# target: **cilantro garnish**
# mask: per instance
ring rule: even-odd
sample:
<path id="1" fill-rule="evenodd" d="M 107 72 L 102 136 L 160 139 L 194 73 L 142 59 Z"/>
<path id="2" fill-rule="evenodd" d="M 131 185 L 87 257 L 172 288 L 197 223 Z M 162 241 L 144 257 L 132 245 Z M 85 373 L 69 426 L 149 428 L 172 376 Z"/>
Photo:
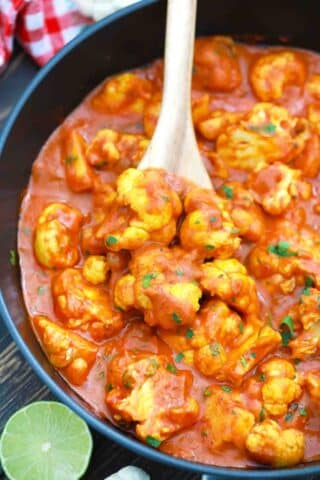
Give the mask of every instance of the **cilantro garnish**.
<path id="1" fill-rule="evenodd" d="M 233 190 L 230 186 L 224 185 L 223 184 L 222 189 L 225 195 L 228 199 L 232 199 L 233 197 Z"/>
<path id="2" fill-rule="evenodd" d="M 184 357 L 184 353 L 181 352 L 177 354 L 175 358 L 175 361 L 178 362 L 182 361 Z"/>
<path id="3" fill-rule="evenodd" d="M 151 280 L 156 278 L 158 274 L 156 273 L 149 273 L 145 275 L 144 275 L 142 279 L 142 284 L 143 288 L 148 288 L 150 286 L 151 282 Z"/>
<path id="4" fill-rule="evenodd" d="M 262 405 L 262 407 L 259 414 L 259 421 L 262 422 L 265 418 L 265 409 Z"/>
<path id="5" fill-rule="evenodd" d="M 112 236 L 108 236 L 106 240 L 106 244 L 107 246 L 111 246 L 117 244 L 118 241 L 116 237 Z"/>
<path id="6" fill-rule="evenodd" d="M 204 397 L 208 397 L 212 395 L 212 393 L 210 389 L 210 387 L 209 389 L 208 387 L 204 389 L 203 393 Z"/>
<path id="7" fill-rule="evenodd" d="M 175 312 L 173 312 L 172 317 L 174 321 L 178 324 L 181 324 L 182 322 L 182 321 L 179 315 Z"/>
<path id="8" fill-rule="evenodd" d="M 280 324 L 280 328 L 281 327 L 287 326 L 292 336 L 294 335 L 294 327 L 293 320 L 291 316 L 288 315 L 284 317 Z"/>
<path id="9" fill-rule="evenodd" d="M 177 373 L 177 369 L 176 368 L 173 364 L 169 363 L 168 365 L 167 363 L 166 370 L 173 374 L 176 374 Z"/>
<path id="10" fill-rule="evenodd" d="M 267 247 L 268 252 L 279 256 L 280 257 L 289 257 L 296 256 L 299 254 L 296 252 L 290 251 L 290 249 L 289 242 L 285 241 L 279 241 L 278 244 L 270 245 Z"/>
<path id="11" fill-rule="evenodd" d="M 214 342 L 213 344 L 209 346 L 210 351 L 213 356 L 216 356 L 220 354 L 220 350 L 221 346 L 218 342 Z"/>
<path id="12" fill-rule="evenodd" d="M 154 437 L 152 436 L 147 436 L 146 439 L 146 443 L 150 446 L 154 448 L 158 448 L 161 444 L 162 442 Z"/>
<path id="13" fill-rule="evenodd" d="M 188 330 L 186 332 L 186 337 L 187 339 L 191 339 L 194 335 L 194 332 L 192 328 L 188 328 Z"/>
<path id="14" fill-rule="evenodd" d="M 243 368 L 246 368 L 247 366 L 247 361 L 245 357 L 243 356 L 241 356 L 240 359 L 241 364 Z"/>
<path id="15" fill-rule="evenodd" d="M 232 388 L 226 385 L 222 385 L 221 388 L 222 390 L 228 393 L 232 392 Z"/>

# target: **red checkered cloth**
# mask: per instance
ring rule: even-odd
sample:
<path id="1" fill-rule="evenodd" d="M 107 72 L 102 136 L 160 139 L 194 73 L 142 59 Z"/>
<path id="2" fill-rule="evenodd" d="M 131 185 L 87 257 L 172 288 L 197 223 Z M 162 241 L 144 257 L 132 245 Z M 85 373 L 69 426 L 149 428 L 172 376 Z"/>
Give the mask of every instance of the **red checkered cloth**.
<path id="1" fill-rule="evenodd" d="M 82 30 L 84 26 L 90 23 L 90 19 L 81 15 L 76 6 L 72 0 L 0 0 L 0 71 L 3 70 L 12 53 L 14 37 L 16 37 L 23 47 L 39 65 L 43 65 L 59 50 Z"/>

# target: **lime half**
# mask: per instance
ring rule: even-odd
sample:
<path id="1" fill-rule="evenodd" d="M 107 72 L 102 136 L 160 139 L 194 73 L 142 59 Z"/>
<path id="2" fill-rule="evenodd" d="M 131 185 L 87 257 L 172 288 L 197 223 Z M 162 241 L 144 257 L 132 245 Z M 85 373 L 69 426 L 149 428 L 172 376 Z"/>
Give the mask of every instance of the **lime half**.
<path id="1" fill-rule="evenodd" d="M 0 440 L 0 458 L 3 470 L 10 480 L 78 480 L 86 471 L 92 451 L 92 438 L 88 427 L 85 422 L 66 406 L 56 402 L 35 402 L 16 412 L 7 422 Z"/>

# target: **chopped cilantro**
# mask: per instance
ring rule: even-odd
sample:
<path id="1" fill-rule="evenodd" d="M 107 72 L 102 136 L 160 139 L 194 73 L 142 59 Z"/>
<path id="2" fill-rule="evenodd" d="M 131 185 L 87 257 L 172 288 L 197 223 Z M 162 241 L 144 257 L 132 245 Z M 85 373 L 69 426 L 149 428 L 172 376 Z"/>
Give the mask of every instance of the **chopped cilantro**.
<path id="1" fill-rule="evenodd" d="M 212 395 L 212 390 L 211 392 L 210 387 L 209 389 L 208 387 L 204 389 L 203 394 L 205 397 L 208 397 Z"/>
<path id="2" fill-rule="evenodd" d="M 285 422 L 289 422 L 291 421 L 293 417 L 293 413 L 292 412 L 288 412 L 285 417 L 284 420 Z"/>
<path id="3" fill-rule="evenodd" d="M 175 358 L 175 361 L 178 362 L 182 361 L 184 357 L 184 353 L 181 352 L 177 354 Z"/>
<path id="4" fill-rule="evenodd" d="M 169 197 L 167 196 L 162 196 L 162 199 L 166 202 L 170 201 L 169 200 Z"/>
<path id="5" fill-rule="evenodd" d="M 204 430 L 202 431 L 201 432 L 201 436 L 204 437 L 208 437 L 208 432 Z"/>
<path id="6" fill-rule="evenodd" d="M 156 359 L 154 358 L 149 358 L 149 360 L 151 364 L 154 368 L 159 368 L 159 365 Z"/>
<path id="7" fill-rule="evenodd" d="M 117 305 L 115 305 L 115 310 L 119 311 L 120 312 L 124 312 L 124 309 L 121 307 Z"/>
<path id="8" fill-rule="evenodd" d="M 282 345 L 285 347 L 287 347 L 289 343 L 292 338 L 291 332 L 288 330 L 286 330 L 281 332 L 282 341 Z"/>
<path id="9" fill-rule="evenodd" d="M 37 294 L 38 296 L 42 296 L 46 290 L 46 287 L 44 286 L 39 286 L 37 289 Z"/>
<path id="10" fill-rule="evenodd" d="M 173 312 L 172 317 L 174 321 L 178 324 L 181 324 L 182 322 L 182 321 L 179 315 L 175 312 Z"/>
<path id="11" fill-rule="evenodd" d="M 254 352 L 250 352 L 250 354 L 251 358 L 255 359 L 256 357 L 256 353 Z"/>
<path id="12" fill-rule="evenodd" d="M 295 365 L 297 365 L 301 363 L 301 360 L 297 358 L 295 358 L 294 361 Z"/>
<path id="13" fill-rule="evenodd" d="M 244 331 L 244 325 L 242 321 L 241 321 L 239 325 L 239 330 L 242 335 Z"/>
<path id="14" fill-rule="evenodd" d="M 151 282 L 151 280 L 156 278 L 159 275 L 156 273 L 149 273 L 145 275 L 144 275 L 142 279 L 142 284 L 143 288 L 148 288 L 150 286 Z"/>
<path id="15" fill-rule="evenodd" d="M 9 255 L 9 259 L 10 263 L 12 266 L 16 266 L 17 264 L 17 252 L 14 250 L 10 250 Z"/>
<path id="16" fill-rule="evenodd" d="M 114 385 L 110 383 L 108 385 L 107 383 L 106 390 L 109 391 L 110 391 L 114 389 Z"/>
<path id="17" fill-rule="evenodd" d="M 154 437 L 149 435 L 146 438 L 146 443 L 150 446 L 154 448 L 158 448 L 161 444 L 162 442 Z"/>
<path id="18" fill-rule="evenodd" d="M 307 416 L 307 412 L 306 407 L 302 406 L 304 407 L 300 407 L 299 410 L 299 415 L 304 417 Z"/>
<path id="19" fill-rule="evenodd" d="M 272 123 L 268 123 L 270 124 L 262 125 L 263 126 L 249 125 L 248 127 L 249 129 L 258 133 L 273 134 L 275 133 L 276 129 L 276 125 Z"/>
<path id="20" fill-rule="evenodd" d="M 232 199 L 233 197 L 233 190 L 230 186 L 224 185 L 223 184 L 222 189 L 225 195 L 228 199 Z"/>
<path id="21" fill-rule="evenodd" d="M 214 216 L 211 216 L 209 219 L 210 223 L 215 223 L 217 220 L 218 219 Z"/>
<path id="22" fill-rule="evenodd" d="M 240 358 L 241 366 L 242 364 L 243 368 L 246 368 L 247 366 L 247 361 L 245 357 L 243 356 L 241 356 Z"/>
<path id="23" fill-rule="evenodd" d="M 181 269 L 177 269 L 176 271 L 176 275 L 179 276 L 183 276 L 184 274 L 184 273 Z"/>
<path id="24" fill-rule="evenodd" d="M 228 393 L 232 392 L 232 388 L 226 385 L 222 385 L 221 388 L 222 390 Z"/>
<path id="25" fill-rule="evenodd" d="M 191 339 L 194 335 L 194 332 L 192 328 L 188 328 L 186 332 L 186 337 L 187 339 Z"/>
<path id="26" fill-rule="evenodd" d="M 216 356 L 220 354 L 220 350 L 221 346 L 218 342 L 214 342 L 213 344 L 209 346 L 210 351 L 213 356 Z"/>
<path id="27" fill-rule="evenodd" d="M 309 287 L 313 287 L 314 285 L 314 281 L 312 277 L 308 276 L 306 276 L 304 280 L 304 286 L 308 288 Z"/>
<path id="28" fill-rule="evenodd" d="M 215 249 L 215 246 L 210 244 L 206 244 L 205 247 L 206 249 L 211 250 Z"/>
<path id="29" fill-rule="evenodd" d="M 308 287 L 304 287 L 302 290 L 301 295 L 308 296 L 310 296 L 311 292 L 310 293 L 310 288 Z"/>
<path id="30" fill-rule="evenodd" d="M 287 326 L 292 336 L 294 335 L 294 327 L 293 320 L 291 316 L 288 315 L 284 317 L 280 324 L 280 328 L 281 327 Z"/>
<path id="31" fill-rule="evenodd" d="M 259 414 L 259 421 L 261 422 L 265 420 L 265 409 L 262 405 L 262 407 Z"/>
<path id="32" fill-rule="evenodd" d="M 261 382 L 265 382 L 266 378 L 264 373 L 260 373 L 258 377 L 259 381 Z"/>
<path id="33" fill-rule="evenodd" d="M 75 155 L 68 155 L 65 159 L 65 163 L 66 165 L 70 165 L 78 159 L 79 158 Z"/>
<path id="34" fill-rule="evenodd" d="M 168 365 L 167 363 L 166 370 L 173 374 L 176 374 L 177 373 L 177 369 L 176 368 L 173 364 L 169 363 Z"/>
<path id="35" fill-rule="evenodd" d="M 111 246 L 117 244 L 118 241 L 116 237 L 112 236 L 108 236 L 106 240 L 106 244 L 107 246 Z"/>
<path id="36" fill-rule="evenodd" d="M 271 253 L 277 255 L 281 257 L 289 257 L 296 256 L 299 254 L 296 252 L 290 251 L 290 249 L 289 242 L 285 241 L 279 241 L 278 244 L 273 245 L 269 245 L 267 249 L 269 253 Z"/>

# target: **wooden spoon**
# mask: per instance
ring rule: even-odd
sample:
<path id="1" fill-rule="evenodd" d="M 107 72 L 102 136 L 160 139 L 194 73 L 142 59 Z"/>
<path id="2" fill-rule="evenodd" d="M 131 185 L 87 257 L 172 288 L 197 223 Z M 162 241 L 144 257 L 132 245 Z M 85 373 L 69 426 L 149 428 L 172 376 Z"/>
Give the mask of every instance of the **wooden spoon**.
<path id="1" fill-rule="evenodd" d="M 191 113 L 191 88 L 196 14 L 197 0 L 168 0 L 168 5 L 166 27 L 164 82 L 162 105 L 156 129 L 148 148 L 138 167 L 141 169 L 151 167 L 161 168 L 189 179 L 205 188 L 212 188 L 211 182 L 200 155 L 196 142 Z"/>

